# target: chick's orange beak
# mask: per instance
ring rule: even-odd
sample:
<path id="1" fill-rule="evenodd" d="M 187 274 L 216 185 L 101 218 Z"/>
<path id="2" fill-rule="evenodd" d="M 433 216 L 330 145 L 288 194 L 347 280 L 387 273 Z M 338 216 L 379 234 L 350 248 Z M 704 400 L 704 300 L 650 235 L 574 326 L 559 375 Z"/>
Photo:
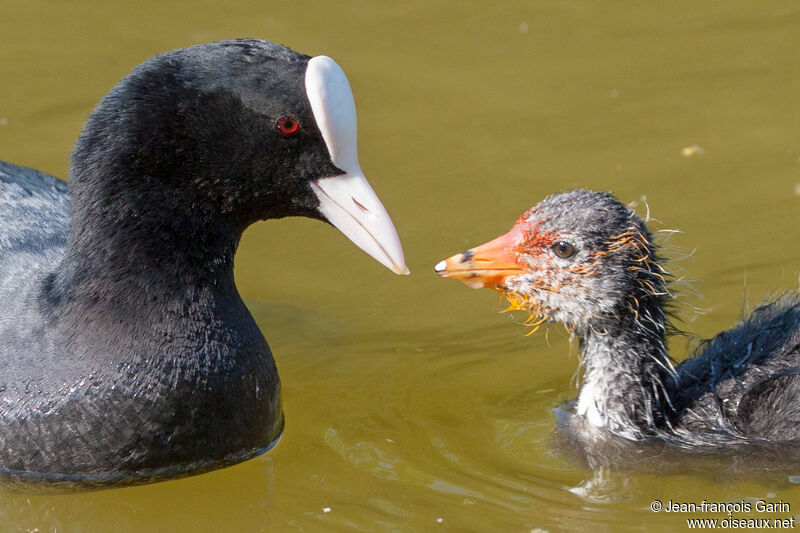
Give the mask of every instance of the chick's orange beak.
<path id="1" fill-rule="evenodd" d="M 491 241 L 453 256 L 438 263 L 434 268 L 435 272 L 443 277 L 457 279 L 463 282 L 470 287 L 477 289 L 486 287 L 501 291 L 504 287 L 506 278 L 527 272 L 517 261 L 517 255 L 515 251 L 524 238 L 523 229 L 517 225 L 507 233 Z"/>

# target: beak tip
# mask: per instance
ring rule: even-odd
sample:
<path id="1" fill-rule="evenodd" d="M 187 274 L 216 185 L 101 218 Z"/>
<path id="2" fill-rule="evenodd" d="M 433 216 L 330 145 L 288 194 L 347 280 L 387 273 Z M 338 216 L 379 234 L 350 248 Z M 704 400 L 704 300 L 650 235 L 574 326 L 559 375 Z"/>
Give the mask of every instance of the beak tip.
<path id="1" fill-rule="evenodd" d="M 446 270 L 447 266 L 446 260 L 442 260 L 434 266 L 434 271 L 438 274 L 442 275 L 441 274 Z"/>
<path id="2" fill-rule="evenodd" d="M 393 265 L 391 269 L 395 274 L 402 275 L 410 275 L 410 271 L 406 265 L 399 266 L 395 264 L 396 265 Z"/>

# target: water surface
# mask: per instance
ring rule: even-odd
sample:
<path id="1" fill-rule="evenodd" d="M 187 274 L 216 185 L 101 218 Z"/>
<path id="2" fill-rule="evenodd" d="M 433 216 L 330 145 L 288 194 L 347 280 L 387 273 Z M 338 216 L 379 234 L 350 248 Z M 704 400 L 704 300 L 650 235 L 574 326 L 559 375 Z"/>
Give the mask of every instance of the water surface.
<path id="1" fill-rule="evenodd" d="M 680 286 L 682 326 L 700 339 L 732 325 L 745 309 L 768 295 L 797 287 L 800 268 L 800 59 L 800 9 L 793 2 L 729 2 L 657 3 L 567 1 L 449 2 L 184 2 L 90 3 L 0 0 L 0 158 L 66 176 L 70 149 L 91 107 L 115 82 L 146 57 L 165 50 L 217 39 L 250 36 L 281 42 L 305 53 L 330 55 L 347 71 L 357 100 L 361 165 L 392 215 L 405 246 L 412 277 L 395 277 L 323 223 L 296 219 L 261 223 L 247 231 L 237 258 L 237 284 L 273 348 L 283 383 L 287 428 L 281 444 L 265 456 L 222 471 L 155 485 L 76 494 L 2 494 L 0 524 L 14 531 L 484 531 L 579 530 L 593 524 L 597 531 L 682 528 L 688 515 L 653 514 L 651 501 L 784 500 L 800 515 L 800 489 L 791 482 L 800 465 L 768 475 L 740 468 L 736 457 L 700 460 L 676 471 L 598 472 L 564 454 L 553 437 L 556 405 L 575 396 L 576 349 L 557 326 L 527 338 L 522 316 L 503 315 L 496 295 L 437 278 L 431 268 L 438 260 L 506 231 L 522 212 L 549 193 L 576 187 L 613 190 L 622 201 L 636 201 L 666 228 L 682 230 L 667 242 L 670 267 L 690 282 Z M 679 338 L 672 344 L 679 359 L 693 341 Z"/>

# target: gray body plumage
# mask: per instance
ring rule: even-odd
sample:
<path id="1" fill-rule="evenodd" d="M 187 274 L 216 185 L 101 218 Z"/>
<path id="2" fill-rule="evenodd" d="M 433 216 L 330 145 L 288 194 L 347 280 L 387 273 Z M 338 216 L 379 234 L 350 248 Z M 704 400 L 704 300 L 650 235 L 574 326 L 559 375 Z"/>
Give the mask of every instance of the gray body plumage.
<path id="1" fill-rule="evenodd" d="M 666 309 L 669 304 L 668 276 L 644 222 L 631 210 L 606 193 L 575 191 L 547 198 L 531 211 L 542 223 L 539 231 L 550 231 L 587 253 L 574 259 L 570 274 L 558 281 L 566 289 L 544 296 L 555 310 L 550 315 L 566 322 L 580 339 L 583 377 L 575 411 L 593 425 L 632 440 L 656 438 L 681 446 L 698 447 L 800 440 L 800 298 L 789 294 L 757 309 L 737 326 L 702 344 L 693 356 L 678 364 L 667 354 L 666 339 L 672 329 Z M 523 278 L 514 285 L 522 292 L 531 281 Z M 567 294 L 573 290 L 580 298 Z"/>
<path id="2" fill-rule="evenodd" d="M 580 342 L 582 377 L 578 399 L 566 411 L 575 419 L 568 425 L 585 428 L 576 434 L 587 442 L 607 433 L 633 441 L 653 439 L 683 447 L 716 447 L 749 443 L 760 444 L 800 440 L 800 295 L 789 294 L 757 309 L 737 326 L 702 345 L 692 357 L 677 365 L 668 354 L 666 340 L 672 329 L 667 310 L 670 304 L 669 277 L 644 221 L 632 209 L 616 200 L 610 193 L 576 190 L 547 197 L 522 216 L 508 234 L 439 263 L 435 269 L 442 275 L 459 278 L 475 287 L 488 286 L 504 292 L 512 307 L 530 312 L 533 318 L 564 323 Z"/>

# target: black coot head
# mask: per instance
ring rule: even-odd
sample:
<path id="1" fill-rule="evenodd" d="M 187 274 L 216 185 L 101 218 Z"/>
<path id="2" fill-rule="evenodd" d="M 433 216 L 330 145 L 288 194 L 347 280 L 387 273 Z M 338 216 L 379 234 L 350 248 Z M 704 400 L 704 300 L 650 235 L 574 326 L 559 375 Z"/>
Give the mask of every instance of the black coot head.
<path id="1" fill-rule="evenodd" d="M 74 152 L 71 179 L 75 204 L 98 203 L 113 204 L 122 218 L 126 213 L 190 213 L 195 217 L 218 220 L 243 228 L 257 220 L 297 215 L 330 221 L 366 252 L 398 273 L 406 273 L 401 247 L 391 220 L 361 171 L 357 158 L 355 106 L 346 76 L 334 61 L 324 56 L 311 58 L 279 45 L 252 39 L 203 44 L 159 55 L 138 66 L 103 99 L 90 117 Z"/>

